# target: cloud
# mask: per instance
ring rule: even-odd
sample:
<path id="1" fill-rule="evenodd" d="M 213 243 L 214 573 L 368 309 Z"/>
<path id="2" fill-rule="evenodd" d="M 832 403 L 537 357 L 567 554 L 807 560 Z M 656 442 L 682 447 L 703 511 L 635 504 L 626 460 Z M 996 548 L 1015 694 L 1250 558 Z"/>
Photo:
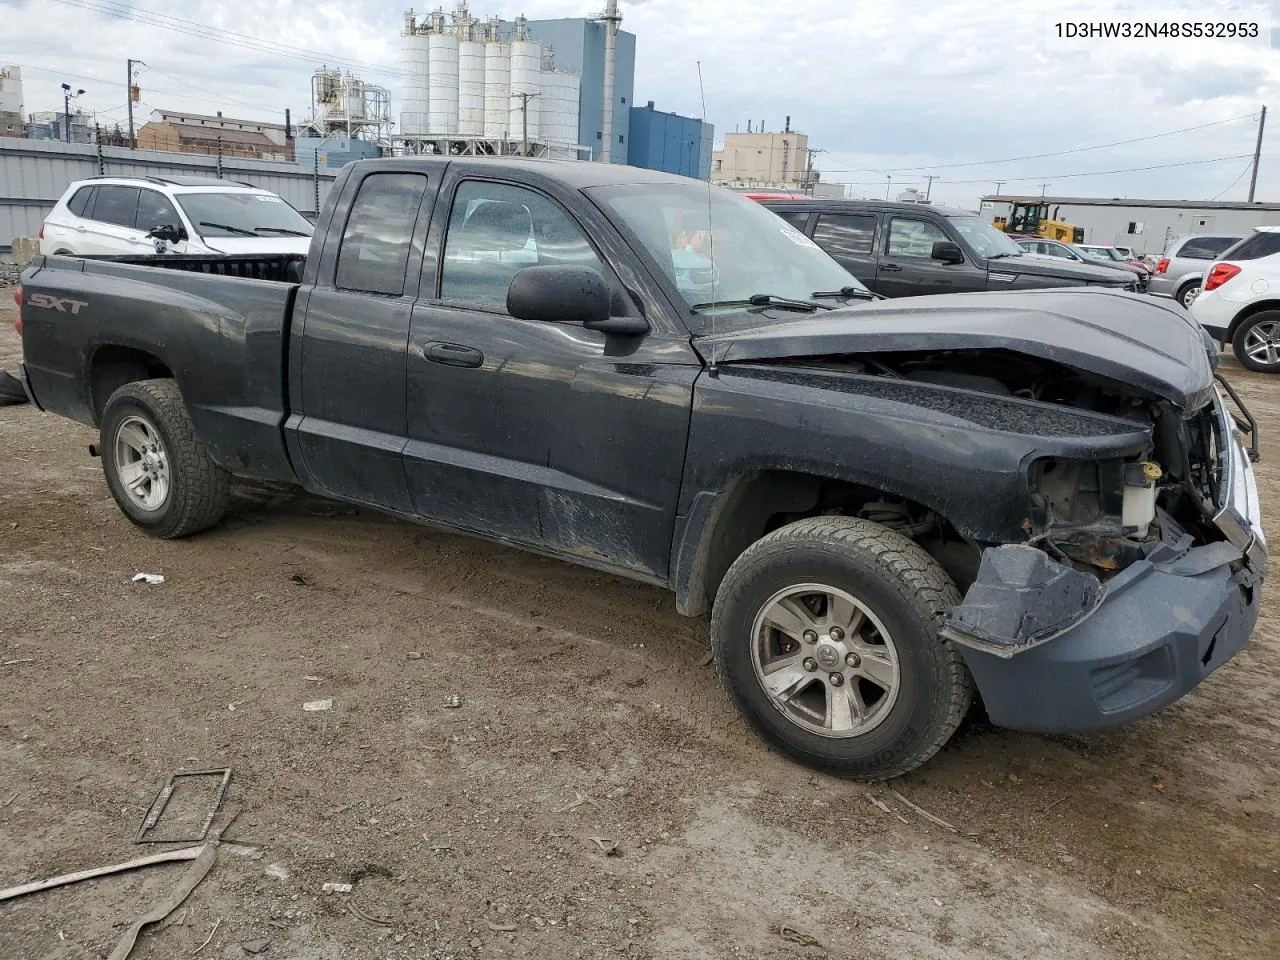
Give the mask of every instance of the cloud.
<path id="1" fill-rule="evenodd" d="M 1048 43 L 1048 25 L 1066 9 L 1060 0 L 1026 0 L 1015 6 L 976 0 L 859 0 L 801 0 L 782 9 L 774 0 L 648 0 L 642 3 L 620 1 L 624 29 L 637 35 L 636 100 L 688 115 L 702 115 L 697 66 L 701 60 L 708 117 L 722 134 L 753 121 L 779 130 L 786 116 L 825 153 L 817 161 L 826 176 L 871 191 L 889 168 L 922 167 L 893 174 L 895 184 L 924 186 L 923 174 L 934 173 L 933 197 L 967 205 L 1004 178 L 1006 187 L 1087 194 L 1202 198 L 1220 193 L 1241 172 L 1242 160 L 1093 177 L 1064 175 L 1234 156 L 1252 152 L 1255 122 L 1243 120 L 1133 145 L 1012 163 L 950 168 L 949 164 L 1044 153 L 1135 138 L 1254 113 L 1262 103 L 1280 104 L 1280 60 L 1273 51 L 1233 44 L 1092 46 L 1076 52 Z M 398 94 L 398 48 L 402 9 L 381 1 L 195 0 L 178 8 L 144 0 L 131 20 L 100 12 L 126 6 L 121 0 L 0 0 L 7 55 L 36 68 L 25 73 L 28 110 L 60 108 L 58 84 L 65 79 L 87 89 L 83 102 L 108 122 L 124 117 L 124 60 L 138 56 L 150 65 L 140 73 L 145 104 L 274 120 L 289 106 L 297 119 L 309 110 L 309 76 L 322 63 L 340 61 Z M 596 15 L 605 0 L 472 0 L 473 15 L 541 18 Z M 294 48 L 287 57 L 253 48 L 254 42 L 216 43 L 144 22 L 157 14 L 214 27 Z M 1259 195 L 1280 200 L 1279 148 L 1262 164 Z M 1072 0 L 1070 17 L 1115 13 L 1116 4 Z M 1145 2 L 1135 5 L 1162 17 L 1179 13 L 1176 3 L 1156 8 Z M 1192 13 L 1231 8 L 1225 0 L 1202 0 Z M 1227 197 L 1243 197 L 1247 176 Z"/>

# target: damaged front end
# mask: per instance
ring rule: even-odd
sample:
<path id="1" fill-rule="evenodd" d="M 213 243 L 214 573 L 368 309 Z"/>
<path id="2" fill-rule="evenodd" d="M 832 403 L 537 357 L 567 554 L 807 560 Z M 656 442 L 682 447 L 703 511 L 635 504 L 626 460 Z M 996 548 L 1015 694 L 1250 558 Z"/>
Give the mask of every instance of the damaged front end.
<path id="1" fill-rule="evenodd" d="M 1147 404 L 1153 447 L 1143 455 L 1124 460 L 1033 460 L 1026 471 L 1034 511 L 1024 525 L 1027 542 L 988 546 L 962 602 L 948 614 L 941 634 L 960 647 L 994 723 L 1019 729 L 1057 732 L 1109 726 L 1147 714 L 1175 701 L 1243 648 L 1256 622 L 1267 557 L 1249 448 L 1223 394 L 1216 390 L 1190 415 L 1163 401 Z"/>

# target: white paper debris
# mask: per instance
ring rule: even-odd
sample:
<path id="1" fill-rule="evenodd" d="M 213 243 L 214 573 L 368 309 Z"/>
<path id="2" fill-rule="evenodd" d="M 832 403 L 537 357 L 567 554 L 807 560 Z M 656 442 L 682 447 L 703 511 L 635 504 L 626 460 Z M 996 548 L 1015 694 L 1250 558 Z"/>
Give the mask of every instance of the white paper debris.
<path id="1" fill-rule="evenodd" d="M 139 572 L 133 578 L 133 583 L 144 582 L 151 585 L 157 585 L 165 583 L 165 578 L 163 575 Z"/>
<path id="2" fill-rule="evenodd" d="M 352 891 L 353 887 L 351 883 L 333 882 L 327 882 L 322 885 L 322 891 L 327 894 L 338 893 L 348 893 Z"/>
<path id="3" fill-rule="evenodd" d="M 327 698 L 322 700 L 310 701 L 303 704 L 303 710 L 308 712 L 323 711 L 329 710 L 332 706 L 333 702 L 333 698 Z"/>

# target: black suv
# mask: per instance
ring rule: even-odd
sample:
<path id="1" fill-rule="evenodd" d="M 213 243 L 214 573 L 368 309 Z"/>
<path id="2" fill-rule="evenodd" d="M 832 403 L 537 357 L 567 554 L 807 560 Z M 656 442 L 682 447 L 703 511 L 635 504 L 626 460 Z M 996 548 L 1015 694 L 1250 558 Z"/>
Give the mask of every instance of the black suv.
<path id="1" fill-rule="evenodd" d="M 887 298 L 959 292 L 1074 286 L 1101 286 L 1136 291 L 1139 287 L 1132 271 L 1031 255 L 988 222 L 970 212 L 941 206 L 898 202 L 810 200 L 762 200 L 762 204 L 813 239 L 823 249 L 869 288 Z"/>

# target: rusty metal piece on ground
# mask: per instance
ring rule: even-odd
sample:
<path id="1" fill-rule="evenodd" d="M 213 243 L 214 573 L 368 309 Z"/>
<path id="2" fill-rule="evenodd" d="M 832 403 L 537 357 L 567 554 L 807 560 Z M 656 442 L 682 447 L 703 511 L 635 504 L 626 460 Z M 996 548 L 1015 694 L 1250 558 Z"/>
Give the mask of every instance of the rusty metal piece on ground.
<path id="1" fill-rule="evenodd" d="M 135 838 L 135 843 L 154 843 L 195 842 L 203 841 L 225 797 L 231 777 L 231 767 L 193 771 L 182 771 L 171 774 L 156 796 L 143 819 Z M 161 837 L 147 836 L 148 832 L 155 828 L 177 786 L 176 782 L 179 778 L 204 777 L 217 776 L 221 778 L 215 794 L 210 803 L 198 834 L 193 837 Z"/>
<path id="2" fill-rule="evenodd" d="M 373 916 L 360 909 L 356 903 L 352 900 L 348 900 L 346 906 L 351 913 L 361 919 L 373 924 L 381 926 L 390 926 L 394 925 L 395 920 Z"/>
<path id="3" fill-rule="evenodd" d="M 786 924 L 781 924 L 778 929 L 779 936 L 786 941 L 802 946 L 811 947 L 821 947 L 820 941 L 815 937 L 796 928 Z"/>

